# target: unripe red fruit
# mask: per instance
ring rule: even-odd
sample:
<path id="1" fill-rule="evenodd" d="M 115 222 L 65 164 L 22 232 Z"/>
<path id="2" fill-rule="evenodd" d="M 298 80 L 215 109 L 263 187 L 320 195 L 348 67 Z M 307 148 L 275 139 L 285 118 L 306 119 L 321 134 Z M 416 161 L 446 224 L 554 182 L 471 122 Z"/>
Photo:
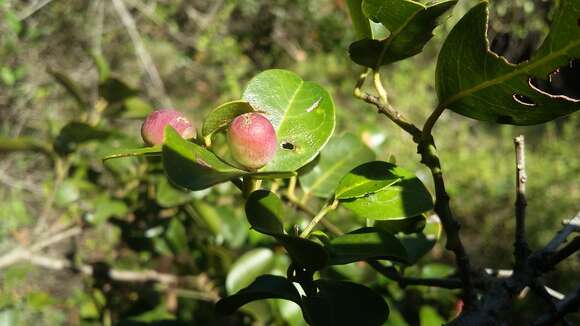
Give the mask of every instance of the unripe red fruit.
<path id="1" fill-rule="evenodd" d="M 254 170 L 264 166 L 274 157 L 277 146 L 276 132 L 268 119 L 260 113 L 250 112 L 236 117 L 230 124 L 227 135 L 228 142 L 232 157 L 240 164 L 250 169 Z"/>
<path id="2" fill-rule="evenodd" d="M 180 112 L 172 109 L 162 109 L 153 112 L 147 117 L 142 126 L 141 133 L 143 140 L 150 145 L 158 145 L 163 143 L 164 134 L 164 130 L 167 125 L 171 125 L 183 138 L 188 139 L 194 137 L 195 133 L 194 127 L 193 127 L 191 122 Z"/>

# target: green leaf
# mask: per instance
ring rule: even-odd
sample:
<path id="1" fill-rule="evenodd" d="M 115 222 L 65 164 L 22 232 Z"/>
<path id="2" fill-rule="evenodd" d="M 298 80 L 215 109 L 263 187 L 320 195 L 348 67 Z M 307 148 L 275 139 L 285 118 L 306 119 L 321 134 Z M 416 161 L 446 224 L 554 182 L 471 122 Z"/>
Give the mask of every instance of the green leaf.
<path id="1" fill-rule="evenodd" d="M 94 200 L 93 203 L 94 213 L 87 216 L 87 221 L 95 225 L 99 225 L 107 221 L 111 216 L 123 217 L 127 214 L 128 208 L 126 204 L 122 201 L 113 199 L 106 195 L 101 195 Z"/>
<path id="2" fill-rule="evenodd" d="M 392 260 L 400 262 L 407 262 L 407 256 L 406 250 L 399 240 L 392 234 L 377 228 L 365 227 L 345 234 L 337 237 L 331 240 L 327 249 L 330 253 L 330 264 L 334 265 L 347 264 L 358 261 L 367 260 Z"/>
<path id="3" fill-rule="evenodd" d="M 139 91 L 133 88 L 126 83 L 120 79 L 114 77 L 110 77 L 105 80 L 99 84 L 99 93 L 109 104 L 114 105 L 121 103 L 127 99 L 138 95 Z"/>
<path id="4" fill-rule="evenodd" d="M 174 186 L 164 177 L 158 179 L 156 190 L 156 200 L 159 205 L 167 208 L 171 207 L 175 207 L 187 203 L 193 199 L 193 192 L 189 191 L 185 191 Z"/>
<path id="5" fill-rule="evenodd" d="M 359 38 L 371 38 L 372 34 L 369 19 L 362 13 L 362 0 L 347 0 L 348 10 L 358 39 Z"/>
<path id="6" fill-rule="evenodd" d="M 247 218 L 253 229 L 261 233 L 272 235 L 279 235 L 284 233 L 283 225 L 280 221 L 283 217 L 284 206 L 276 194 L 266 190 L 258 190 L 251 193 L 246 202 L 245 209 Z"/>
<path id="7" fill-rule="evenodd" d="M 343 206 L 362 218 L 378 220 L 383 220 L 395 218 L 411 217 L 419 215 L 433 208 L 433 202 L 430 194 L 423 184 L 414 174 L 399 167 L 391 168 L 390 172 L 402 179 L 402 180 L 381 190 L 359 198 L 353 198 L 340 201 Z M 384 162 L 382 164 L 391 164 Z"/>
<path id="8" fill-rule="evenodd" d="M 430 219 L 422 233 L 417 233 L 412 235 L 398 236 L 398 238 L 406 249 L 410 263 L 413 264 L 417 262 L 421 258 L 428 253 L 429 253 L 441 235 L 441 222 Z"/>
<path id="9" fill-rule="evenodd" d="M 67 206 L 76 201 L 80 198 L 80 191 L 77 183 L 74 180 L 70 179 L 68 180 L 64 180 L 58 187 L 55 194 L 55 203 L 57 206 L 62 208 Z"/>
<path id="10" fill-rule="evenodd" d="M 280 221 L 283 217 L 283 205 L 279 198 L 272 192 L 265 190 L 258 190 L 251 193 L 246 202 L 245 209 L 248 220 L 254 230 L 274 237 L 284 246 L 293 260 L 300 265 L 310 270 L 318 270 L 325 266 L 328 260 L 328 255 L 325 249 L 318 243 L 310 240 L 285 234 L 282 223 Z"/>
<path id="11" fill-rule="evenodd" d="M 274 266 L 275 259 L 272 250 L 264 248 L 256 248 L 245 253 L 236 260 L 229 270 L 225 284 L 227 293 L 232 294 L 248 286 L 260 275 L 271 271 Z"/>
<path id="12" fill-rule="evenodd" d="M 389 313 L 389 307 L 381 296 L 367 287 L 359 284 L 343 281 L 335 281 L 319 279 L 315 281 L 318 291 L 315 295 L 303 298 L 303 308 L 305 317 L 310 324 L 316 326 L 350 326 L 354 325 L 365 326 L 379 326 L 384 324 L 388 317 Z"/>
<path id="13" fill-rule="evenodd" d="M 146 155 L 157 156 L 161 156 L 161 145 L 155 145 L 157 146 L 139 148 L 123 149 L 118 149 L 108 154 L 101 159 L 104 161 L 111 159 L 127 157 L 142 156 Z"/>
<path id="14" fill-rule="evenodd" d="M 187 232 L 185 228 L 178 218 L 172 218 L 166 231 L 165 237 L 171 245 L 172 248 L 176 254 L 182 252 L 186 251 L 188 248 L 188 241 Z"/>
<path id="15" fill-rule="evenodd" d="M 200 190 L 244 175 L 246 172 L 238 169 L 224 162 L 212 153 L 204 148 L 194 143 L 184 140 L 172 127 L 167 126 L 165 130 L 165 141 L 162 147 L 162 155 L 164 167 L 166 173 L 171 182 L 178 186 L 192 190 Z"/>
<path id="16" fill-rule="evenodd" d="M 373 151 L 366 146 L 359 138 L 352 134 L 346 132 L 343 136 L 332 138 L 324 148 L 320 154 L 320 159 L 317 165 L 312 169 L 300 177 L 300 184 L 305 191 L 319 197 L 326 198 L 330 197 L 335 191 L 339 183 L 340 178 L 344 176 L 350 170 L 358 165 L 375 159 L 375 155 Z"/>
<path id="17" fill-rule="evenodd" d="M 272 298 L 289 300 L 301 305 L 300 295 L 292 283 L 284 277 L 272 275 L 262 275 L 255 279 L 255 281 L 245 288 L 233 295 L 222 299 L 216 304 L 216 309 L 219 314 L 232 314 L 239 308 L 248 303 L 253 301 Z"/>
<path id="18" fill-rule="evenodd" d="M 426 224 L 426 220 L 424 216 L 421 215 L 417 216 L 397 219 L 379 220 L 374 221 L 373 226 L 390 233 L 395 234 L 401 232 L 406 234 L 410 234 L 420 232 L 423 230 Z"/>
<path id="19" fill-rule="evenodd" d="M 223 128 L 227 127 L 234 118 L 242 114 L 254 111 L 248 102 L 239 100 L 225 103 L 212 110 L 206 117 L 203 123 L 202 132 L 203 137 L 208 137 Z"/>
<path id="20" fill-rule="evenodd" d="M 407 0 L 364 0 L 362 6 L 363 11 L 372 21 L 379 22 L 390 31 L 390 35 L 384 40 L 373 40 L 368 38 L 352 43 L 349 49 L 350 56 L 353 61 L 364 66 L 374 68 L 407 58 L 420 53 L 425 45 L 433 36 L 432 31 L 439 23 L 441 16 L 456 4 L 456 0 L 441 2 L 429 5 L 424 5 L 418 2 Z"/>
<path id="21" fill-rule="evenodd" d="M 67 92 L 73 97 L 81 109 L 88 110 L 89 108 L 88 102 L 79 85 L 74 81 L 70 77 L 64 73 L 60 72 L 50 69 L 46 70 L 60 85 L 64 87 Z"/>
<path id="22" fill-rule="evenodd" d="M 279 145 L 274 158 L 260 171 L 295 171 L 312 160 L 325 145 L 334 131 L 335 123 L 335 113 L 334 104 L 328 92 L 318 85 L 312 82 L 304 81 L 296 74 L 289 71 L 275 69 L 265 71 L 259 74 L 250 81 L 244 92 L 243 97 L 256 111 L 263 112 L 275 128 Z"/>
<path id="23" fill-rule="evenodd" d="M 121 116 L 122 118 L 131 119 L 142 119 L 146 117 L 153 111 L 153 107 L 146 101 L 136 96 L 128 98 L 123 101 L 123 110 Z"/>
<path id="24" fill-rule="evenodd" d="M 439 107 L 448 108 L 463 115 L 479 120 L 518 125 L 529 125 L 541 123 L 572 113 L 580 109 L 580 100 L 560 95 L 553 95 L 541 90 L 537 86 L 537 79 L 550 80 L 549 73 L 556 71 L 559 67 L 567 65 L 571 59 L 580 57 L 580 29 L 578 25 L 580 1 L 562 0 L 554 15 L 550 32 L 539 49 L 528 61 L 514 65 L 490 51 L 486 35 L 487 27 L 487 2 L 481 2 L 469 11 L 456 25 L 447 38 L 439 55 L 436 72 L 436 88 L 439 100 Z"/>
<path id="25" fill-rule="evenodd" d="M 403 179 L 407 175 L 405 171 L 393 164 L 380 161 L 375 161 L 362 164 L 353 169 L 340 180 L 336 192 L 336 199 L 348 199 L 361 197 L 384 189 Z"/>
<path id="26" fill-rule="evenodd" d="M 165 139 L 162 149 L 162 155 L 165 172 L 172 183 L 178 186 L 195 191 L 204 189 L 220 183 L 225 182 L 243 176 L 251 176 L 258 179 L 277 178 L 287 178 L 295 175 L 295 172 L 257 172 L 253 173 L 236 168 L 223 161 L 210 151 L 201 146 L 189 141 L 183 139 L 170 125 L 165 128 Z"/>
<path id="27" fill-rule="evenodd" d="M 60 131 L 54 142 L 53 146 L 58 153 L 65 154 L 69 154 L 75 151 L 78 145 L 88 141 L 105 139 L 112 135 L 112 133 L 108 131 L 99 129 L 85 123 L 77 122 L 71 122 L 64 126 Z"/>

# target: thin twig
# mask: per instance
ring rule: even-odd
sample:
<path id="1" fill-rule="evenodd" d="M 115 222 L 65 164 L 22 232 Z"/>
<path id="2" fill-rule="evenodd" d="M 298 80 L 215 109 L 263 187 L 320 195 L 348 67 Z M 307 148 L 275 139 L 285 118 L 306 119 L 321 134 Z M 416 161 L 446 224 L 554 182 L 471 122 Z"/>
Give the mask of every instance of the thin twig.
<path id="1" fill-rule="evenodd" d="M 516 273 L 520 272 L 525 265 L 530 252 L 525 233 L 525 224 L 527 200 L 526 199 L 526 185 L 527 177 L 525 163 L 525 140 L 523 135 L 514 138 L 515 149 L 516 177 L 516 199 L 515 204 L 516 226 L 514 247 L 515 265 L 515 271 Z"/>
<path id="2" fill-rule="evenodd" d="M 300 200 L 295 197 L 294 197 L 287 194 L 282 197 L 293 205 L 299 210 L 304 212 L 312 217 L 318 215 L 313 211 Z M 344 234 L 344 233 L 341 229 L 331 222 L 325 219 L 323 219 L 319 222 L 332 233 L 337 236 Z"/>
<path id="3" fill-rule="evenodd" d="M 337 208 L 338 204 L 338 200 L 337 200 L 333 198 L 320 210 L 318 214 L 314 216 L 312 220 L 310 222 L 301 233 L 300 236 L 302 238 L 306 238 L 312 231 L 317 224 L 331 211 Z"/>
<path id="4" fill-rule="evenodd" d="M 17 15 L 17 18 L 21 21 L 22 21 L 28 18 L 33 15 L 41 9 L 52 2 L 54 0 L 40 0 L 35 2 L 29 6 L 21 13 Z"/>
<path id="5" fill-rule="evenodd" d="M 160 100 L 164 106 L 173 107 L 171 100 L 167 97 L 164 84 L 156 67 L 149 53 L 146 48 L 137 28 L 134 20 L 124 3 L 123 0 L 112 0 L 112 1 L 117 13 L 126 29 L 133 44 L 142 67 L 149 77 L 153 85 L 152 90 L 160 96 Z"/>
<path id="6" fill-rule="evenodd" d="M 384 105 L 388 105 L 388 97 L 387 92 L 382 83 L 380 75 L 379 70 L 373 70 L 373 80 L 375 88 L 376 89 L 380 99 L 381 99 Z"/>
<path id="7" fill-rule="evenodd" d="M 29 255 L 55 244 L 80 234 L 82 230 L 80 227 L 73 227 L 66 230 L 55 234 L 42 240 L 32 245 L 27 248 L 22 247 L 18 247 L 5 254 L 0 257 L 0 270 L 16 263 L 24 259 Z"/>

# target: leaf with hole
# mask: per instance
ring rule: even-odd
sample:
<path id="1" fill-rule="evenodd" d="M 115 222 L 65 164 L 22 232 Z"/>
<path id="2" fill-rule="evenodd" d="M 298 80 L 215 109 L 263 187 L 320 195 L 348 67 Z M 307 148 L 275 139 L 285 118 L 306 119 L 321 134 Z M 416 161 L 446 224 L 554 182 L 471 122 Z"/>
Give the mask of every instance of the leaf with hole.
<path id="1" fill-rule="evenodd" d="M 356 198 L 380 191 L 400 181 L 404 178 L 410 175 L 404 170 L 391 163 L 379 161 L 374 161 L 362 164 L 353 169 L 345 175 L 341 179 L 336 190 L 336 198 L 340 200 Z"/>
<path id="2" fill-rule="evenodd" d="M 358 261 L 371 260 L 390 260 L 400 262 L 407 262 L 407 256 L 406 249 L 396 237 L 390 233 L 371 227 L 366 227 L 345 234 L 332 239 L 327 247 L 330 254 L 330 265 L 336 265 L 347 264 Z"/>
<path id="3" fill-rule="evenodd" d="M 375 153 L 369 148 L 356 136 L 349 133 L 347 133 L 339 137 L 333 137 L 320 153 L 318 162 L 314 167 L 304 174 L 300 176 L 300 186 L 307 192 L 319 197 L 326 198 L 330 197 L 335 191 L 339 183 L 340 178 L 344 176 L 350 170 L 358 165 L 375 159 Z"/>
<path id="4" fill-rule="evenodd" d="M 326 144 L 334 131 L 335 123 L 335 110 L 333 101 L 328 92 L 316 83 L 304 81 L 295 73 L 284 70 L 274 69 L 264 71 L 253 78 L 247 86 L 243 94 L 243 99 L 251 104 L 254 110 L 261 112 L 269 119 L 276 131 L 278 146 L 275 156 L 267 165 L 260 169 L 260 171 L 295 171 L 312 160 Z"/>
<path id="5" fill-rule="evenodd" d="M 456 4 L 456 0 L 440 2 L 428 5 L 424 5 L 416 1 L 404 0 L 363 0 L 362 9 L 365 15 L 375 22 L 381 23 L 391 32 L 385 40 L 375 40 L 366 38 L 353 43 L 349 48 L 350 57 L 355 62 L 366 67 L 375 68 L 413 56 L 421 52 L 426 43 L 433 37 L 433 30 L 440 22 L 444 14 Z"/>
<path id="6" fill-rule="evenodd" d="M 557 74 L 560 67 L 567 66 L 572 58 L 580 58 L 580 27 L 577 22 L 580 17 L 580 1 L 562 0 L 554 14 L 550 32 L 538 50 L 528 61 L 515 65 L 490 51 L 487 38 L 488 2 L 482 2 L 471 9 L 455 26 L 445 41 L 438 58 L 436 73 L 436 88 L 440 107 L 450 109 L 458 113 L 478 120 L 517 125 L 531 125 L 546 122 L 579 110 L 580 100 L 563 95 L 551 94 L 540 87 L 540 82 L 549 84 L 553 74 Z"/>

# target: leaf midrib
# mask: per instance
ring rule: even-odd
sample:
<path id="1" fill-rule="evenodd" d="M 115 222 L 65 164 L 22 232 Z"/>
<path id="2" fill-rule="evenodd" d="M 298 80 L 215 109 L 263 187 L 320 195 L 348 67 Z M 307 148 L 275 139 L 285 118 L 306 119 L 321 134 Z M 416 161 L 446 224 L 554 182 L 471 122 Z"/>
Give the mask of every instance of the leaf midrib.
<path id="1" fill-rule="evenodd" d="M 475 86 L 457 93 L 438 105 L 437 107 L 446 108 L 455 102 L 474 93 L 492 86 L 503 83 L 505 81 L 526 73 L 535 68 L 542 65 L 544 62 L 549 61 L 559 56 L 566 54 L 569 49 L 574 47 L 580 45 L 580 38 L 565 47 L 544 57 L 522 65 L 520 69 L 517 69 L 521 66 L 515 66 L 517 67 L 514 71 L 499 77 L 493 78 Z M 503 58 L 486 49 L 488 55 L 491 55 L 497 58 Z M 511 65 L 507 60 L 506 62 Z"/>

